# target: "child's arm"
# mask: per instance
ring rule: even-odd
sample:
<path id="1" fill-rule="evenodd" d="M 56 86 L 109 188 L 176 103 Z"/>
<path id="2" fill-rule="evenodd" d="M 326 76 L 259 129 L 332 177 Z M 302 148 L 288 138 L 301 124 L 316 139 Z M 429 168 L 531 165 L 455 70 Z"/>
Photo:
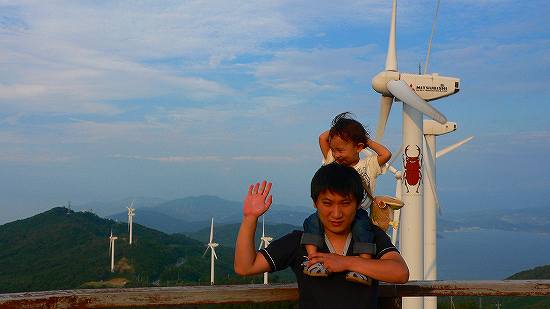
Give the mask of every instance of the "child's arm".
<path id="1" fill-rule="evenodd" d="M 272 202 L 272 197 L 269 193 L 271 188 L 271 183 L 267 183 L 263 181 L 260 187 L 259 183 L 250 186 L 246 197 L 243 204 L 243 218 L 237 238 L 235 249 L 235 253 L 234 268 L 236 273 L 240 275 L 251 275 L 266 272 L 270 270 L 270 266 L 262 254 L 256 251 L 254 240 L 254 236 L 258 218 L 269 209 Z"/>
<path id="2" fill-rule="evenodd" d="M 321 151 L 323 155 L 323 158 L 326 158 L 328 153 L 330 149 L 329 136 L 329 132 L 328 130 L 321 133 L 321 135 L 319 137 L 319 143 Z"/>
<path id="3" fill-rule="evenodd" d="M 367 147 L 373 150 L 377 153 L 377 157 L 378 163 L 381 167 L 382 166 L 391 159 L 391 152 L 384 146 L 371 139 L 368 139 L 367 143 Z"/>
<path id="4" fill-rule="evenodd" d="M 399 253 L 393 251 L 385 254 L 379 259 L 367 259 L 355 256 L 343 256 L 331 253 L 314 253 L 310 259 L 309 264 L 320 262 L 331 272 L 355 271 L 361 273 L 374 279 L 390 283 L 406 283 L 409 278 L 409 270 L 405 262 Z"/>

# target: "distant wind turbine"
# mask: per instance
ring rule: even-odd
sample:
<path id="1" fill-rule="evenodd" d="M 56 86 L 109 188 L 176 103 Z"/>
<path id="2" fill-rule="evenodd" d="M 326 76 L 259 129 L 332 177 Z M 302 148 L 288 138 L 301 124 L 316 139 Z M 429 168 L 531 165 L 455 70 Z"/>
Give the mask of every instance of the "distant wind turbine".
<path id="1" fill-rule="evenodd" d="M 208 249 L 211 249 L 211 279 L 210 281 L 212 286 L 214 283 L 214 259 L 218 259 L 218 258 L 216 254 L 215 249 L 219 244 L 213 242 L 213 228 L 214 230 L 213 221 L 213 217 L 211 223 L 210 236 L 209 243 L 206 245 L 207 247 L 203 255 L 203 256 L 207 253 Z"/>
<path id="2" fill-rule="evenodd" d="M 128 211 L 128 219 L 129 237 L 129 244 L 132 245 L 133 241 L 133 216 L 135 216 L 135 208 L 133 208 L 134 202 L 134 200 L 132 200 L 130 207 L 127 207 Z"/>
<path id="3" fill-rule="evenodd" d="M 115 240 L 119 239 L 118 238 L 118 237 L 113 236 L 112 231 L 111 229 L 111 233 L 109 238 L 110 242 L 109 252 L 111 257 L 111 272 L 114 272 L 114 265 L 115 247 Z"/>
<path id="4" fill-rule="evenodd" d="M 262 216 L 262 234 L 261 238 L 260 245 L 259 249 L 266 248 L 270 243 L 273 239 L 272 237 L 265 236 L 265 220 L 264 216 Z M 264 274 L 264 284 L 268 284 L 268 274 L 266 271 Z"/>

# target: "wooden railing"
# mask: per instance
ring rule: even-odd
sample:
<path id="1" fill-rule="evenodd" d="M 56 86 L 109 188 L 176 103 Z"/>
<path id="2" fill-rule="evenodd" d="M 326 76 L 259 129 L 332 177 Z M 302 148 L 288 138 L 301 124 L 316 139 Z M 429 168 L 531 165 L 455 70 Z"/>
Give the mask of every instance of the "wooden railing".
<path id="1" fill-rule="evenodd" d="M 0 309 L 7 308 L 106 308 L 191 305 L 206 304 L 255 303 L 265 303 L 283 301 L 298 301 L 298 292 L 296 284 L 275 284 L 273 285 L 239 285 L 168 287 L 119 289 L 89 289 L 0 294 Z M 550 280 L 510 280 L 508 281 L 414 281 L 401 285 L 381 284 L 380 289 L 380 300 L 382 308 L 393 309 L 401 308 L 401 297 L 410 296 L 550 296 Z"/>

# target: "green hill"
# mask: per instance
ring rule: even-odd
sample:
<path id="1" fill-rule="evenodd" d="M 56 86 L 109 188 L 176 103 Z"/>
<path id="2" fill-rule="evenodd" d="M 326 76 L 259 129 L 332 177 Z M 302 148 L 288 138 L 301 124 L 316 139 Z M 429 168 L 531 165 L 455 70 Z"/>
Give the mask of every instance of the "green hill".
<path id="1" fill-rule="evenodd" d="M 535 280 L 550 279 L 550 265 L 544 265 L 546 266 L 541 266 L 531 269 L 519 272 L 507 278 L 509 280 Z"/>
<path id="2" fill-rule="evenodd" d="M 201 256 L 205 249 L 204 244 L 180 234 L 169 235 L 137 224 L 134 225 L 135 244 L 129 247 L 127 237 L 127 224 L 104 219 L 88 212 L 74 212 L 66 208 L 58 207 L 29 218 L 12 222 L 0 226 L 0 293 L 23 291 L 66 289 L 102 286 L 102 282 L 117 278 L 121 278 L 128 282 L 126 286 L 172 285 L 181 284 L 209 284 L 210 266 L 210 258 Z M 216 263 L 216 283 L 229 283 L 260 282 L 261 278 L 240 278 L 233 273 L 233 249 L 222 245 L 217 248 L 217 253 L 220 258 Z M 110 273 L 109 242 L 108 237 L 111 229 L 117 238 L 115 256 L 116 272 Z"/>
<path id="3" fill-rule="evenodd" d="M 482 308 L 495 308 L 496 304 L 500 304 L 502 308 L 529 309 L 539 309 L 550 308 L 550 297 L 482 297 Z M 550 265 L 546 265 L 519 272 L 505 279 L 506 280 L 537 280 L 550 279 Z M 455 298 L 455 308 L 471 309 L 475 309 L 479 308 L 479 298 L 473 297 L 463 297 L 459 298 Z M 448 297 L 438 297 L 438 308 L 444 308 L 442 309 L 452 308 Z"/>

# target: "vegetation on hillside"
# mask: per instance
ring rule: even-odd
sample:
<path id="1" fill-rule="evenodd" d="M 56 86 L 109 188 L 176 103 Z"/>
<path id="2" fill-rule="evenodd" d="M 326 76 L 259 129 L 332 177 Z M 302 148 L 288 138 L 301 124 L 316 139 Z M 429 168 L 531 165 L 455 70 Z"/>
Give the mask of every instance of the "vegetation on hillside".
<path id="1" fill-rule="evenodd" d="M 206 246 L 198 241 L 179 234 L 170 235 L 135 224 L 134 227 L 135 245 L 129 246 L 127 224 L 104 219 L 88 212 L 75 212 L 65 208 L 59 207 L 26 219 L 16 221 L 0 226 L 0 293 L 24 291 L 50 290 L 100 286 L 104 282 L 117 278 L 127 279 L 126 287 L 159 285 L 160 286 L 210 284 L 210 256 L 202 256 Z M 243 278 L 235 275 L 233 269 L 233 260 L 234 252 L 232 248 L 221 245 L 216 250 L 220 258 L 216 262 L 216 283 L 222 284 L 241 283 L 261 283 L 261 276 Z M 109 242 L 108 237 L 111 230 L 115 236 L 119 237 L 115 244 L 115 273 L 110 273 Z M 279 278 L 273 275 L 271 280 L 275 281 Z"/>

